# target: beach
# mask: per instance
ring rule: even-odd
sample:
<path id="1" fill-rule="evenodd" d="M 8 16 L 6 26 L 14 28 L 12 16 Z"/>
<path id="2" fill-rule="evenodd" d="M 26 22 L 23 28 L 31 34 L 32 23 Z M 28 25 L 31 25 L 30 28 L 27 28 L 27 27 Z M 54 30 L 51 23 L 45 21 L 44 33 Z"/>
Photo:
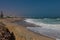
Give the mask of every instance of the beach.
<path id="1" fill-rule="evenodd" d="M 48 37 L 49 36 L 45 36 L 41 34 L 38 34 L 27 29 L 25 29 L 27 28 L 23 26 L 25 25 L 18 25 L 14 23 L 11 22 L 21 20 L 23 19 L 17 18 L 19 19 L 15 18 L 14 19 L 12 18 L 8 19 L 1 19 L 0 22 L 2 22 L 6 25 L 5 28 L 6 26 L 9 30 L 9 31 L 14 33 L 16 40 L 56 40 L 56 39 Z M 12 19 L 13 19 L 13 20 L 12 21 Z"/>

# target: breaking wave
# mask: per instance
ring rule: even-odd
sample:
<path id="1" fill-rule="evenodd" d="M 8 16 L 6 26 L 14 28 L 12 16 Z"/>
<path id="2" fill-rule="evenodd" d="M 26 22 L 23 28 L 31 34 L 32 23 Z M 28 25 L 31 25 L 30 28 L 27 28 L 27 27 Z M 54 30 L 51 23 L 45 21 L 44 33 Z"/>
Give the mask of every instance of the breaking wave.
<path id="1" fill-rule="evenodd" d="M 35 32 L 48 36 L 54 38 L 59 38 L 60 40 L 60 18 L 54 19 L 50 19 L 52 18 L 48 19 L 50 18 L 46 18 L 42 19 L 27 19 L 24 21 L 31 23 L 41 26 L 42 27 L 27 27 L 27 29 L 29 29 Z"/>

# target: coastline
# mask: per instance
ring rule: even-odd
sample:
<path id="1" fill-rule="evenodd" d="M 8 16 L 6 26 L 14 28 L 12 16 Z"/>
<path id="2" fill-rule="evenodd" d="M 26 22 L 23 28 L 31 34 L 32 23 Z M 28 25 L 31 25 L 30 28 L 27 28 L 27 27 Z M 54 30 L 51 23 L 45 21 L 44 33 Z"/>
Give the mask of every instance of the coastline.
<path id="1" fill-rule="evenodd" d="M 27 39 L 36 40 L 56 40 L 53 38 L 51 38 L 40 34 L 40 35 L 28 30 L 22 25 L 18 25 L 13 23 L 10 22 L 12 21 L 6 21 L 7 19 L 3 20 L 2 21 L 10 31 L 10 32 L 14 32 L 15 36 L 16 36 L 16 40 L 26 40 L 24 39 L 29 40 Z M 21 37 L 22 37 L 22 38 L 21 39 Z M 29 37 L 29 38 L 28 39 L 28 37 Z"/>

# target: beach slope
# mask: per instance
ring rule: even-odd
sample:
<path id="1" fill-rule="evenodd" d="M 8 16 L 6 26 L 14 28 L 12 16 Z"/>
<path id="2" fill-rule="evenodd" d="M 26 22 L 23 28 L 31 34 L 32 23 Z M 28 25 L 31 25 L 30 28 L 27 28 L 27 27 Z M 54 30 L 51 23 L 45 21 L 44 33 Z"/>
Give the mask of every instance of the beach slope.
<path id="1" fill-rule="evenodd" d="M 9 31 L 14 33 L 16 40 L 56 40 L 54 39 L 46 36 L 40 35 L 42 34 L 37 34 L 31 31 L 30 31 L 27 29 L 22 25 L 23 26 L 15 24 L 10 22 L 8 22 L 5 20 L 1 20 L 1 22 L 3 22 L 6 26 L 5 27 L 9 29 Z"/>

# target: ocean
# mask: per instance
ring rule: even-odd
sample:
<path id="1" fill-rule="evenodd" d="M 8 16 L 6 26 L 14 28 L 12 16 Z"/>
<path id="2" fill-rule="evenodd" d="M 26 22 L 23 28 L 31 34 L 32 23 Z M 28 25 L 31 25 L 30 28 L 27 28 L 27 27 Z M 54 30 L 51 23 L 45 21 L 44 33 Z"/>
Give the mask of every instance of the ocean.
<path id="1" fill-rule="evenodd" d="M 39 19 L 35 19 L 29 18 L 31 19 L 27 18 L 23 21 L 29 22 L 27 23 L 32 23 L 36 25 L 39 25 L 41 27 L 29 27 L 29 26 L 26 28 L 34 32 L 39 33 L 46 36 L 53 38 L 56 38 L 56 40 L 60 40 L 60 18 L 54 18 L 56 19 L 52 18 L 47 18 Z"/>

